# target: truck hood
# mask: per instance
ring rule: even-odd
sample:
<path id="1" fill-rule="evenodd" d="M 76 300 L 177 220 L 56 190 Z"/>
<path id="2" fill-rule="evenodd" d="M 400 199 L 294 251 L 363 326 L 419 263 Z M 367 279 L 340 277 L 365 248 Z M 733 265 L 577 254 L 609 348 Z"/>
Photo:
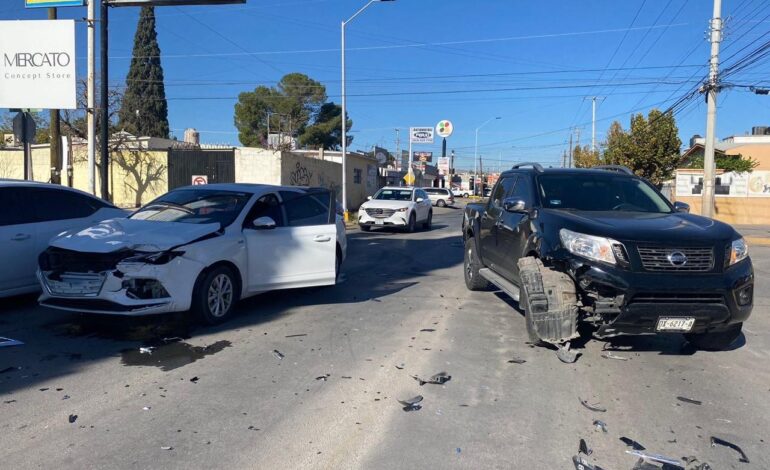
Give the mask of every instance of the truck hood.
<path id="1" fill-rule="evenodd" d="M 578 232 L 610 238 L 620 241 L 636 241 L 666 243 L 705 243 L 735 239 L 740 235 L 729 225 L 712 219 L 685 213 L 650 213 L 615 211 L 611 212 L 596 212 L 550 209 L 543 209 L 542 214 L 551 220 L 553 224 Z"/>
<path id="2" fill-rule="evenodd" d="M 220 230 L 220 224 L 197 224 L 126 219 L 110 219 L 85 229 L 75 230 L 65 232 L 51 241 L 50 245 L 59 248 L 74 251 L 90 253 L 109 253 L 126 249 L 147 252 L 155 252 L 168 250 L 178 246 L 187 244 Z"/>
<path id="3" fill-rule="evenodd" d="M 365 209 L 368 208 L 378 208 L 395 209 L 407 207 L 413 202 L 411 201 L 406 201 L 384 200 L 370 200 L 362 204 L 361 208 Z"/>

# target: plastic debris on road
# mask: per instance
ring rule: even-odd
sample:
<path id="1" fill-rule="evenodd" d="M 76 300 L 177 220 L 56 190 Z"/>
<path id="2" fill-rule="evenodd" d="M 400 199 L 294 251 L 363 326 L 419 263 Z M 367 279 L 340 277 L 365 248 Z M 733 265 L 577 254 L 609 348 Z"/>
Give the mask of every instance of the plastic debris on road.
<path id="1" fill-rule="evenodd" d="M 564 345 L 559 345 L 556 354 L 558 358 L 561 362 L 568 363 L 572 363 L 576 362 L 578 358 L 581 354 L 575 352 L 570 349 L 569 342 Z"/>
<path id="2" fill-rule="evenodd" d="M 589 448 L 585 439 L 581 438 L 579 442 L 579 448 L 578 452 L 583 454 L 586 455 L 591 455 L 593 452 L 593 450 Z"/>
<path id="3" fill-rule="evenodd" d="M 72 414 L 70 414 L 68 418 L 68 420 L 70 424 L 75 423 L 78 417 L 78 415 Z"/>
<path id="4" fill-rule="evenodd" d="M 591 464 L 586 458 L 581 455 L 574 455 L 573 458 L 573 463 L 575 466 L 576 470 L 604 470 L 597 465 Z"/>
<path id="5" fill-rule="evenodd" d="M 327 374 L 320 376 L 316 377 L 315 380 L 319 381 L 319 380 L 323 381 L 327 381 L 331 374 Z"/>
<path id="6" fill-rule="evenodd" d="M 162 445 L 161 450 L 173 450 L 173 447 L 171 446 L 163 446 Z"/>
<path id="7" fill-rule="evenodd" d="M 672 468 L 680 469 L 684 469 L 684 463 L 678 459 L 667 457 L 662 455 L 643 452 L 644 448 L 636 450 L 627 450 L 626 453 L 640 458 L 640 459 L 634 469 L 655 468 L 659 467 L 645 467 L 640 465 L 650 462 L 660 463 L 668 466 L 669 467 L 664 466 L 663 468 L 668 469 Z"/>
<path id="8" fill-rule="evenodd" d="M 580 403 L 586 408 L 592 411 L 599 412 L 605 412 L 608 410 L 602 406 L 598 403 L 594 404 L 589 404 L 587 400 L 582 400 L 584 399 L 579 398 Z"/>
<path id="9" fill-rule="evenodd" d="M 197 376 L 190 378 L 190 382 L 195 383 L 196 383 L 200 380 L 199 379 Z"/>
<path id="10" fill-rule="evenodd" d="M 440 372 L 436 374 L 427 379 L 422 379 L 417 376 L 412 376 L 415 380 L 419 382 L 420 386 L 427 384 L 433 384 L 442 385 L 451 380 L 451 375 L 449 375 L 445 372 Z"/>
<path id="11" fill-rule="evenodd" d="M 607 433 L 608 429 L 606 423 L 600 420 L 594 420 L 593 422 L 593 426 L 594 426 L 596 431 L 602 431 L 603 433 Z"/>
<path id="12" fill-rule="evenodd" d="M 508 363 L 519 364 L 523 364 L 527 362 L 526 360 L 519 358 L 516 357 L 512 359 L 507 361 Z"/>
<path id="13" fill-rule="evenodd" d="M 285 336 L 285 338 L 303 337 L 305 337 L 308 335 L 304 333 L 301 334 L 294 334 Z"/>
<path id="14" fill-rule="evenodd" d="M 743 450 L 737 445 L 722 439 L 711 436 L 711 446 L 715 447 L 718 445 L 724 446 L 732 449 L 740 454 L 739 462 L 746 463 L 750 463 L 749 459 Z"/>
<path id="15" fill-rule="evenodd" d="M 701 401 L 685 397 L 679 396 L 677 396 L 676 399 L 682 402 L 688 403 L 696 405 L 702 405 Z"/>
<path id="16" fill-rule="evenodd" d="M 627 437 L 624 436 L 619 438 L 622 442 L 636 451 L 642 451 L 647 449 L 643 446 L 643 445 L 636 441 Z"/>
<path id="17" fill-rule="evenodd" d="M 405 400 L 397 400 L 403 407 L 403 411 L 408 412 L 420 410 L 423 406 L 418 404 L 423 401 L 423 396 L 419 395 L 412 398 Z"/>
<path id="18" fill-rule="evenodd" d="M 277 350 L 273 350 L 272 353 L 276 358 L 280 360 L 286 357 L 285 356 L 285 355 L 281 353 L 281 352 Z"/>
<path id="19" fill-rule="evenodd" d="M 601 355 L 603 358 L 617 360 L 624 361 L 628 361 L 629 359 L 628 357 L 616 355 L 611 352 L 608 351 L 607 353 Z"/>

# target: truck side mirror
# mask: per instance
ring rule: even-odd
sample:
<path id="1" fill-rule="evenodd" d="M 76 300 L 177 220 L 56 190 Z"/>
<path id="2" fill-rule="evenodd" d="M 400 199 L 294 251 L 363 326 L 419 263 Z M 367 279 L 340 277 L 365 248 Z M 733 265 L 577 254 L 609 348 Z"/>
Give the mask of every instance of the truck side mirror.
<path id="1" fill-rule="evenodd" d="M 690 212 L 690 208 L 689 204 L 680 201 L 676 201 L 675 203 L 674 201 L 674 208 L 676 212 L 688 213 Z"/>
<path id="2" fill-rule="evenodd" d="M 506 198 L 503 202 L 503 208 L 506 212 L 515 213 L 526 213 L 528 210 L 526 206 L 526 202 L 524 200 L 513 198 Z"/>

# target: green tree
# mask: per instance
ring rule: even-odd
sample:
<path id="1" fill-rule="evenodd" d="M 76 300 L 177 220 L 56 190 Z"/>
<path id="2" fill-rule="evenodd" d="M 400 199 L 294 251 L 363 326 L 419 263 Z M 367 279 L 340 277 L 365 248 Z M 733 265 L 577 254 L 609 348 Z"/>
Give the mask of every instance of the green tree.
<path id="1" fill-rule="evenodd" d="M 602 164 L 602 160 L 598 150 L 594 151 L 587 145 L 582 147 L 578 145 L 573 149 L 573 158 L 574 166 L 578 168 L 590 168 Z"/>
<path id="2" fill-rule="evenodd" d="M 728 155 L 717 153 L 715 157 L 716 168 L 723 170 L 726 172 L 750 172 L 759 165 L 759 162 L 750 157 L 744 157 L 740 154 L 736 155 Z M 702 154 L 690 158 L 683 167 L 697 169 L 703 169 L 704 165 L 704 156 Z"/>
<path id="3" fill-rule="evenodd" d="M 132 135 L 169 138 L 168 108 L 165 92 L 163 71 L 160 58 L 160 50 L 157 39 L 154 10 L 153 6 L 144 6 L 141 11 L 134 39 L 133 55 L 127 78 L 127 86 L 119 113 L 119 127 Z"/>
<path id="4" fill-rule="evenodd" d="M 342 111 L 340 106 L 332 102 L 322 104 L 313 124 L 306 127 L 300 136 L 299 141 L 301 145 L 315 148 L 322 147 L 328 150 L 338 150 L 341 146 L 342 141 L 341 136 L 341 119 Z M 348 145 L 352 144 L 353 137 L 348 135 L 347 140 Z M 352 125 L 352 121 L 348 118 L 347 123 L 348 130 Z"/>
<path id="5" fill-rule="evenodd" d="M 616 122 L 612 124 L 608 132 L 604 161 L 608 164 L 617 164 L 627 166 L 636 174 L 649 180 L 654 184 L 660 184 L 665 180 L 670 179 L 681 160 L 680 153 L 681 142 L 678 136 L 678 130 L 672 113 L 664 113 L 654 108 L 646 118 L 641 114 L 632 115 L 629 131 L 623 130 L 620 124 Z"/>

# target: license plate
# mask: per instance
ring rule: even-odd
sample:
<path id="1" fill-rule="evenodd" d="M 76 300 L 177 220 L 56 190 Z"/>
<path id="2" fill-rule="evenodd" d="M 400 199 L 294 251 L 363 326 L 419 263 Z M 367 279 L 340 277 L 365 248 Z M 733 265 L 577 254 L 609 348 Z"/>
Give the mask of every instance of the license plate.
<path id="1" fill-rule="evenodd" d="M 695 318 L 689 317 L 682 317 L 678 318 L 659 318 L 657 324 L 656 331 L 673 331 L 686 332 L 691 330 L 695 322 Z"/>
<path id="2" fill-rule="evenodd" d="M 382 219 L 375 219 L 375 225 L 384 225 L 384 220 Z"/>

